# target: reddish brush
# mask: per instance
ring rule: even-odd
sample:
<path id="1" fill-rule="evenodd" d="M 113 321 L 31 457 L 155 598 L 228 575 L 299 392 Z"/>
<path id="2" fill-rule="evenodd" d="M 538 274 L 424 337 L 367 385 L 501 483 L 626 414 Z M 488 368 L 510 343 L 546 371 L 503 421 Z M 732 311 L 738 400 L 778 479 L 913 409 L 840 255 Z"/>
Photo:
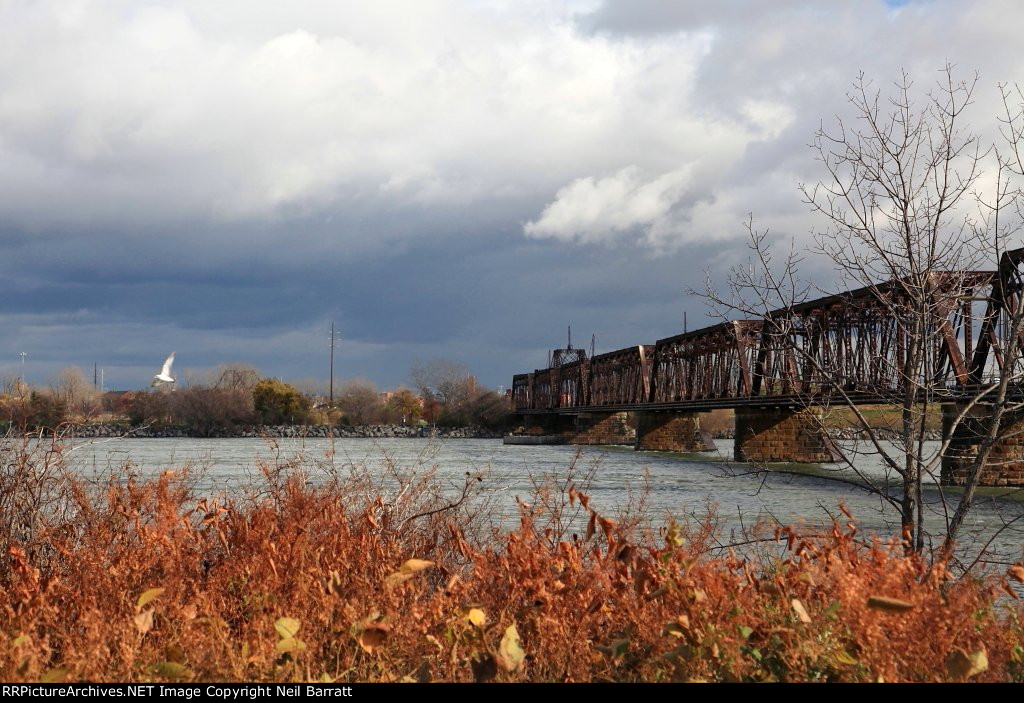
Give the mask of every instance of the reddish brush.
<path id="1" fill-rule="evenodd" d="M 657 537 L 623 527 L 597 513 L 593 502 L 570 483 L 564 503 L 584 506 L 592 520 L 585 539 L 552 528 L 550 520 L 524 504 L 520 528 L 485 542 L 466 536 L 473 527 L 462 512 L 431 494 L 399 520 L 384 496 L 348 493 L 337 481 L 319 486 L 280 476 L 265 496 L 218 503 L 192 499 L 184 476 L 170 472 L 150 482 L 110 485 L 100 496 L 68 487 L 76 502 L 26 541 L 4 540 L 7 568 L 0 577 L 0 678 L 6 681 L 85 680 L 604 681 L 877 681 L 1015 680 L 1022 677 L 1020 606 L 999 596 L 998 580 L 950 579 L 942 566 L 906 556 L 899 544 L 859 541 L 852 528 L 836 526 L 829 535 L 810 537 L 782 530 L 775 556 L 715 555 L 706 548 L 710 525 L 670 525 Z"/>

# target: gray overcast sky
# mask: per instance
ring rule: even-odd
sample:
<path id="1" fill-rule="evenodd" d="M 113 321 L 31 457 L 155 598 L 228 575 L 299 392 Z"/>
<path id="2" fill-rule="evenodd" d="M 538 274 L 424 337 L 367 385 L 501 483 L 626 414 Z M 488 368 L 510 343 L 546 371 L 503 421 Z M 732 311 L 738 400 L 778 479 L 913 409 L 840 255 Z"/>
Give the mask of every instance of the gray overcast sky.
<path id="1" fill-rule="evenodd" d="M 685 309 L 691 329 L 710 321 L 702 303 L 683 292 L 744 258 L 742 222 L 750 212 L 777 237 L 805 241 L 816 222 L 800 199 L 796 184 L 820 178 L 808 146 L 819 123 L 847 111 L 845 94 L 859 71 L 888 87 L 904 69 L 925 88 L 948 61 L 965 77 L 980 74 L 970 125 L 991 138 L 1000 82 L 1024 81 L 1024 6 L 1015 0 L 963 2 L 663 0 L 546 1 L 180 1 L 0 0 L 0 375 L 21 372 L 39 384 L 67 365 L 104 368 L 108 388 L 142 388 L 173 348 L 179 373 L 241 360 L 285 379 L 327 378 L 328 326 L 338 324 L 337 377 L 365 376 L 386 387 L 405 381 L 411 359 L 445 357 L 463 360 L 488 386 L 509 385 L 512 374 L 544 365 L 546 349 L 560 345 L 571 322 L 575 341 L 605 351 L 678 333 Z M 806 267 L 828 288 L 828 268 L 811 260 Z"/>

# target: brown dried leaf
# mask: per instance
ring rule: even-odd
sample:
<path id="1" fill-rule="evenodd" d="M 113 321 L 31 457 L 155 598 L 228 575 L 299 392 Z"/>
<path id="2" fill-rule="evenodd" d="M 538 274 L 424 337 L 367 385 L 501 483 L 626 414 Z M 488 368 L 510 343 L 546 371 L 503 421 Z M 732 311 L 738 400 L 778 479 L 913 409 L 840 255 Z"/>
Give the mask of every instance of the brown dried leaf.
<path id="1" fill-rule="evenodd" d="M 1015 564 L 1008 569 L 1008 575 L 1013 579 L 1019 582 L 1024 583 L 1024 564 L 1018 564 Z"/>
<path id="2" fill-rule="evenodd" d="M 616 525 L 615 521 L 603 517 L 598 520 L 605 535 L 606 539 L 610 544 L 613 540 L 613 531 Z"/>
<path id="3" fill-rule="evenodd" d="M 183 648 L 179 645 L 172 643 L 165 646 L 165 653 L 167 661 L 182 664 L 184 664 L 187 660 L 186 654 Z"/>
<path id="4" fill-rule="evenodd" d="M 367 626 L 358 633 L 357 641 L 361 648 L 369 654 L 373 654 L 377 649 L 381 647 L 386 640 L 390 628 L 386 625 L 382 623 L 376 623 Z"/>
<path id="5" fill-rule="evenodd" d="M 596 512 L 591 512 L 590 517 L 586 529 L 585 537 L 585 541 L 590 539 L 594 534 L 596 530 L 596 526 L 597 516 Z"/>
<path id="6" fill-rule="evenodd" d="M 915 608 L 914 604 L 909 602 L 884 596 L 870 596 L 867 602 L 868 607 L 891 612 L 904 612 Z"/>

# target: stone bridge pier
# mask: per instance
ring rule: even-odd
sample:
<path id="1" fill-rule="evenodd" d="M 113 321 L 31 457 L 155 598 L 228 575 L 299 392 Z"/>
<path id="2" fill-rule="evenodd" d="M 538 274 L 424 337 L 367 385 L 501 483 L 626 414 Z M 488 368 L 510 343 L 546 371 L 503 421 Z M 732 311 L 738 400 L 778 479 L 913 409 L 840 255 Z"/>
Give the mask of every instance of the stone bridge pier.
<path id="1" fill-rule="evenodd" d="M 570 440 L 571 444 L 584 445 L 634 445 L 636 433 L 630 422 L 629 412 L 581 412 L 576 416 L 574 434 Z"/>
<path id="2" fill-rule="evenodd" d="M 700 427 L 700 413 L 672 411 L 644 411 L 636 413 L 636 437 L 635 450 L 689 452 L 715 451 L 716 447 L 712 437 Z"/>
<path id="3" fill-rule="evenodd" d="M 840 455 L 834 443 L 821 428 L 820 415 L 813 410 L 778 407 L 742 407 L 736 409 L 735 424 L 734 456 L 737 461 L 764 462 L 825 463 L 839 461 Z"/>
<path id="4" fill-rule="evenodd" d="M 975 405 L 964 419 L 954 428 L 955 421 L 965 406 L 954 404 L 942 405 L 943 415 L 943 439 L 951 438 L 950 444 L 942 459 L 940 483 L 944 485 L 965 485 L 982 444 L 991 426 L 989 419 L 991 407 L 981 404 Z M 1005 414 L 997 438 L 981 471 L 978 486 L 1024 486 L 1024 413 Z"/>

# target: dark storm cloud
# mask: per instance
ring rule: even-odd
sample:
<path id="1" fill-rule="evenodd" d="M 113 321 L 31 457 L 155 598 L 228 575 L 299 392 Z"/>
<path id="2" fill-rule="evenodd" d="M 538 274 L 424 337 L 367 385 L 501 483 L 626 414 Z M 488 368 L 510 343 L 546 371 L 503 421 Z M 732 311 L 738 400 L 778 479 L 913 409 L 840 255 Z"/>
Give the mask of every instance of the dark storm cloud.
<path id="1" fill-rule="evenodd" d="M 67 364 L 106 367 L 108 386 L 141 387 L 171 348 L 186 371 L 246 360 L 270 375 L 324 378 L 329 324 L 339 324 L 339 375 L 369 377 L 386 386 L 402 382 L 413 358 L 449 357 L 464 360 L 489 385 L 508 384 L 512 373 L 542 365 L 548 348 L 563 343 L 569 323 L 580 347 L 595 333 L 599 352 L 679 332 L 684 309 L 692 327 L 711 322 L 701 301 L 683 293 L 743 258 L 743 220 L 750 212 L 778 238 L 804 238 L 814 224 L 795 187 L 817 175 L 806 146 L 819 122 L 845 110 L 844 93 L 859 69 L 887 84 L 903 66 L 927 83 L 948 59 L 983 75 L 974 115 L 991 116 L 995 83 L 1024 74 L 1015 36 L 1022 12 L 1014 3 L 739 3 L 650 2 L 338 3 L 171 2 L 158 7 L 113 1 L 0 3 L 0 370 L 20 374 L 22 350 L 30 379 L 41 381 Z"/>

